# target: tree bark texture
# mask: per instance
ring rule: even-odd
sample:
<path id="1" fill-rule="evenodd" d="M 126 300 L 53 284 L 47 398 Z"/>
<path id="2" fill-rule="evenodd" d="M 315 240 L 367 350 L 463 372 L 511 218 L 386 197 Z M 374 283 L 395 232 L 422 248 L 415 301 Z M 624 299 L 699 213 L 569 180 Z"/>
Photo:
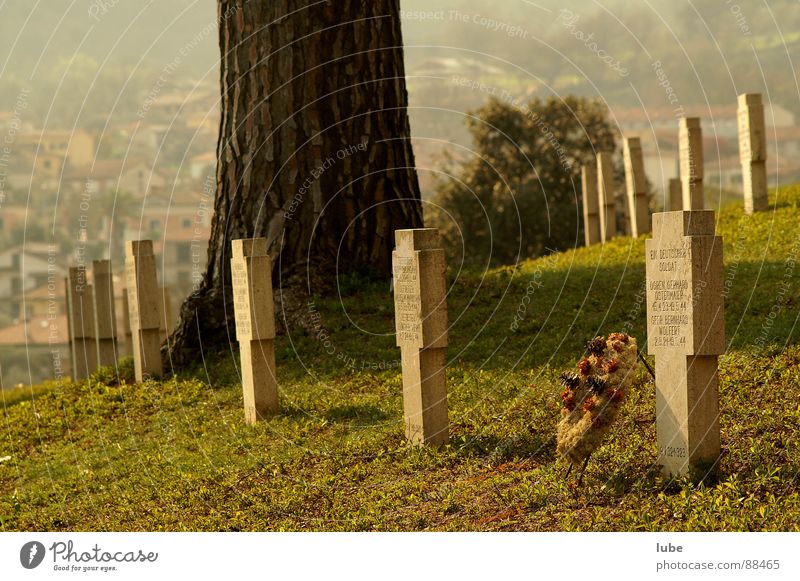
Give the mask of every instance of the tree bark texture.
<path id="1" fill-rule="evenodd" d="M 398 0 L 218 0 L 221 59 L 221 119 L 218 146 L 217 188 L 207 266 L 200 286 L 181 307 L 181 319 L 167 346 L 172 364 L 180 367 L 197 360 L 199 347 L 226 346 L 233 336 L 230 266 L 231 239 L 266 236 L 273 261 L 273 281 L 285 310 L 296 312 L 311 294 L 324 294 L 336 288 L 337 274 L 357 272 L 390 277 L 394 229 L 422 226 L 420 194 L 410 139 Z"/>

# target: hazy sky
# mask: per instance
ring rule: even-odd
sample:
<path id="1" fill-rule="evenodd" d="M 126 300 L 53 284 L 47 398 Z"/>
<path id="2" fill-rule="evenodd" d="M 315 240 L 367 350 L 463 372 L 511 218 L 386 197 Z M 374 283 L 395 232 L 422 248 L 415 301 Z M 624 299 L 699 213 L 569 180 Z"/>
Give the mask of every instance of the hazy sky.
<path id="1" fill-rule="evenodd" d="M 772 0 L 761 3 L 726 0 L 560 0 L 402 0 L 401 7 L 412 105 L 467 107 L 487 98 L 488 90 L 454 91 L 454 77 L 489 83 L 493 88 L 518 94 L 561 95 L 573 93 L 603 98 L 613 108 L 670 108 L 676 100 L 685 105 L 709 105 L 734 103 L 737 93 L 758 91 L 790 110 L 800 114 L 800 85 L 794 72 L 800 55 L 800 13 L 794 0 Z M 95 102 L 120 101 L 118 111 L 132 108 L 165 76 L 167 87 L 185 90 L 186 79 L 215 88 L 218 79 L 217 10 L 213 0 L 0 0 L 0 89 L 0 110 L 11 108 L 20 87 L 33 86 L 31 101 L 47 112 L 52 101 L 105 91 Z M 36 94 L 36 87 L 47 80 L 47 88 Z"/>

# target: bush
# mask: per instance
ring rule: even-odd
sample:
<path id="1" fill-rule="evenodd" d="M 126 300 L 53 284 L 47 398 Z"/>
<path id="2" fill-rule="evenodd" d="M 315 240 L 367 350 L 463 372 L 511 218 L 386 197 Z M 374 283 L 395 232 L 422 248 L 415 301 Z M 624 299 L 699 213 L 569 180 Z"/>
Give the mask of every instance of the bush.
<path id="1" fill-rule="evenodd" d="M 449 255 L 458 263 L 462 255 L 468 264 L 514 264 L 520 260 L 574 247 L 582 242 L 580 165 L 594 162 L 598 151 L 616 151 L 614 128 L 608 119 L 606 106 L 599 101 L 571 96 L 563 99 L 533 99 L 526 105 L 490 100 L 488 104 L 469 115 L 467 123 L 474 142 L 474 155 L 452 171 L 453 179 L 438 182 L 433 214 L 425 217 L 429 225 L 440 228 Z"/>

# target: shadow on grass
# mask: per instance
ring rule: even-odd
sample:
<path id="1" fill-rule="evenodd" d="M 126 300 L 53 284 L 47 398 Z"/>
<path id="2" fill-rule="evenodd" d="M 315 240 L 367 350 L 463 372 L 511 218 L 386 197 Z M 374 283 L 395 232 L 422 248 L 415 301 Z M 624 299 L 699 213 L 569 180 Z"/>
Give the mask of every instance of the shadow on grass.
<path id="1" fill-rule="evenodd" d="M 485 457 L 492 465 L 498 465 L 513 460 L 536 460 L 541 463 L 555 461 L 556 455 L 556 440 L 552 434 L 540 434 L 535 432 L 519 434 L 504 438 L 492 435 L 458 435 L 451 439 L 451 444 L 456 451 L 457 456 L 466 457 Z"/>

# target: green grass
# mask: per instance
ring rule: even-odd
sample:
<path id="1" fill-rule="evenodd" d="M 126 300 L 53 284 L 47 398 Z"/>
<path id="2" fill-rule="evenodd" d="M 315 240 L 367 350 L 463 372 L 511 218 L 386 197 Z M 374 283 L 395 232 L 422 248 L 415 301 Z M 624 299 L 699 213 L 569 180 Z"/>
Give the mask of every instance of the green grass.
<path id="1" fill-rule="evenodd" d="M 392 298 L 385 285 L 365 285 L 355 278 L 341 281 L 342 296 L 315 301 L 322 325 L 313 335 L 294 330 L 277 341 L 282 413 L 255 427 L 244 426 L 235 352 L 210 354 L 193 372 L 159 382 L 132 383 L 129 360 L 116 372 L 106 369 L 82 384 L 58 383 L 5 392 L 0 451 L 0 491 L 0 529 L 11 530 L 800 530 L 800 354 L 797 319 L 800 275 L 788 258 L 800 259 L 799 186 L 778 192 L 776 210 L 747 218 L 737 206 L 721 210 L 718 230 L 725 240 L 728 353 L 721 358 L 720 404 L 723 453 L 717 479 L 699 484 L 666 481 L 659 476 L 655 461 L 654 388 L 642 375 L 608 441 L 592 459 L 582 488 L 564 481 L 565 464 L 555 456 L 554 433 L 560 407 L 557 375 L 576 364 L 587 338 L 623 329 L 644 340 L 644 240 L 627 238 L 484 273 L 451 271 L 449 304 L 451 328 L 448 371 L 451 444 L 441 451 L 407 446 L 403 439 L 399 351 L 393 344 Z"/>

